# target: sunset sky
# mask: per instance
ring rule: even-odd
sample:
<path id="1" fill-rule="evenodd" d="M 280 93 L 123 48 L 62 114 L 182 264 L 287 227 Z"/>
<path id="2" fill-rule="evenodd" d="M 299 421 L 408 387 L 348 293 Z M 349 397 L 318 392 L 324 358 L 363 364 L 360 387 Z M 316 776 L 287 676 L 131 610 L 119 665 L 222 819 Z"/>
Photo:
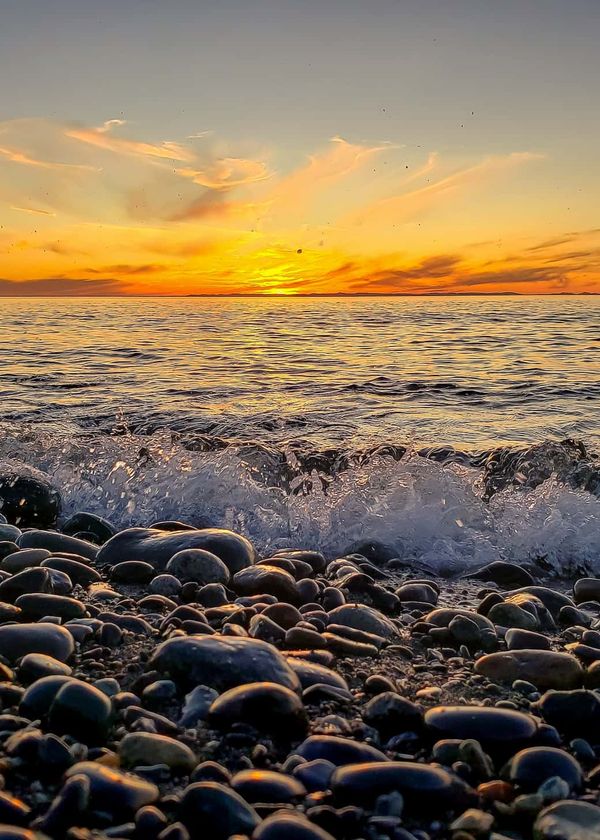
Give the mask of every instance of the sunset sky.
<path id="1" fill-rule="evenodd" d="M 600 0 L 163 0 L 0 0 L 0 294 L 378 293 L 471 292 L 600 292 Z"/>

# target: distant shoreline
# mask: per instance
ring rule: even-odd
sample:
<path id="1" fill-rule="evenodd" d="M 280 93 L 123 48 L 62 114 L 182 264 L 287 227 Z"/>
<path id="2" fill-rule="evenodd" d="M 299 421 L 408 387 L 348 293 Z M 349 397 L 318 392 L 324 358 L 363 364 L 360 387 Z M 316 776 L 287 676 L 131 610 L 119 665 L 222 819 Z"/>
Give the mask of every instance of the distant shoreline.
<path id="1" fill-rule="evenodd" d="M 588 297 L 600 296 L 600 292 L 566 292 L 552 293 L 486 292 L 402 293 L 374 293 L 370 292 L 356 293 L 298 293 L 288 294 L 235 292 L 231 293 L 147 294 L 12 294 L 0 294 L 0 299 L 92 298 L 97 299 L 160 298 L 178 299 L 199 298 L 251 298 L 264 299 L 327 298 L 445 298 L 480 297 L 484 298 L 505 297 Z"/>

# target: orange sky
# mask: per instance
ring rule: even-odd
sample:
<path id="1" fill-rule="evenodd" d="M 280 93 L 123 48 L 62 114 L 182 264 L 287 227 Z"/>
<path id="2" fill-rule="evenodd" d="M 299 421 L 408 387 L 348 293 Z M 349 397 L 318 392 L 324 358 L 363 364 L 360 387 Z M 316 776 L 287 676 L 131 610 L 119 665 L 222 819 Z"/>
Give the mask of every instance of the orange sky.
<path id="1" fill-rule="evenodd" d="M 171 294 L 208 293 L 360 293 L 499 292 L 546 293 L 600 291 L 600 229 L 592 224 L 595 211 L 589 195 L 582 194 L 576 215 L 556 197 L 550 209 L 543 183 L 556 164 L 534 149 L 459 158 L 388 141 L 369 145 L 335 137 L 285 170 L 279 167 L 275 149 L 239 150 L 208 132 L 192 138 L 148 142 L 120 119 L 95 127 L 24 118 L 0 123 L 0 244 L 3 252 L 1 294 Z M 580 217 L 581 227 L 569 223 L 573 215 Z"/>

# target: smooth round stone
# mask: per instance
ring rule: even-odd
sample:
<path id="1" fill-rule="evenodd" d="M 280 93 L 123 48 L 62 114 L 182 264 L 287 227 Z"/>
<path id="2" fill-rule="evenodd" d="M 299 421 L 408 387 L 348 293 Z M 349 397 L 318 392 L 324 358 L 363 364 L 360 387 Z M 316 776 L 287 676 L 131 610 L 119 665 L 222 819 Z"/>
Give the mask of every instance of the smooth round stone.
<path id="1" fill-rule="evenodd" d="M 19 680 L 25 685 L 29 685 L 41 678 L 58 675 L 70 676 L 73 670 L 65 663 L 43 654 L 31 653 L 22 658 L 19 664 L 18 671 Z"/>
<path id="2" fill-rule="evenodd" d="M 290 604 L 284 603 L 277 603 L 269 605 L 261 614 L 273 621 L 285 630 L 292 629 L 297 624 L 303 620 L 303 617 L 297 608 Z"/>
<path id="3" fill-rule="evenodd" d="M 540 812 L 534 825 L 534 840 L 600 840 L 600 807 L 584 801 L 559 801 Z"/>
<path id="4" fill-rule="evenodd" d="M 151 580 L 148 588 L 151 593 L 167 597 L 175 597 L 179 595 L 182 589 L 182 585 L 178 578 L 170 574 L 163 574 L 156 576 Z"/>
<path id="5" fill-rule="evenodd" d="M 101 691 L 93 686 L 78 680 L 73 679 L 62 686 L 56 694 L 50 706 L 47 717 L 48 726 L 51 731 L 59 735 L 68 734 L 73 736 L 83 743 L 91 746 L 104 744 L 109 733 L 112 721 L 112 704 L 108 697 Z"/>
<path id="6" fill-rule="evenodd" d="M 0 569 L 16 574 L 26 569 L 40 566 L 42 562 L 52 555 L 47 549 L 24 549 L 8 554 L 0 563 Z"/>
<path id="7" fill-rule="evenodd" d="M 34 619 L 42 618 L 46 616 L 57 616 L 66 621 L 86 617 L 86 608 L 79 600 L 61 595 L 38 593 L 21 595 L 15 603 L 23 612 L 24 616 Z"/>
<path id="8" fill-rule="evenodd" d="M 234 723 L 241 722 L 251 726 L 261 732 L 285 736 L 291 739 L 302 736 L 307 731 L 308 721 L 305 709 L 297 693 L 276 683 L 260 682 L 238 686 L 227 691 L 215 700 L 209 710 L 208 719 L 211 724 L 223 729 L 229 729 Z"/>
<path id="9" fill-rule="evenodd" d="M 0 825 L 0 840 L 42 840 L 42 836 L 38 833 L 12 825 Z"/>
<path id="10" fill-rule="evenodd" d="M 2 653 L 9 661 L 13 662 L 30 653 L 36 653 L 45 654 L 63 662 L 67 661 L 74 651 L 74 641 L 72 636 L 64 627 L 46 622 L 41 623 L 14 625 L 5 625 L 0 627 L 0 649 Z"/>
<path id="11" fill-rule="evenodd" d="M 149 582 L 155 575 L 155 571 L 152 565 L 143 561 L 135 560 L 128 560 L 116 564 L 110 570 L 110 580 L 116 582 L 120 582 L 128 584 L 139 584 Z"/>
<path id="12" fill-rule="evenodd" d="M 115 526 L 104 518 L 92 513 L 86 512 L 78 512 L 73 515 L 65 522 L 61 528 L 62 533 L 73 536 L 79 533 L 86 532 L 92 535 L 95 542 L 101 545 L 110 539 L 117 532 Z"/>
<path id="13" fill-rule="evenodd" d="M 31 530 L 23 533 L 18 540 L 18 544 L 20 548 L 45 548 L 53 553 L 60 554 L 65 553 L 79 555 L 91 561 L 96 559 L 98 552 L 98 547 L 92 543 L 56 532 L 52 531 L 36 530 Z"/>
<path id="14" fill-rule="evenodd" d="M 577 605 L 588 601 L 600 601 L 600 579 L 592 578 L 581 578 L 575 582 L 573 589 L 574 595 L 574 600 Z"/>
<path id="15" fill-rule="evenodd" d="M 196 726 L 198 722 L 206 719 L 209 710 L 212 704 L 218 698 L 218 694 L 214 689 L 201 685 L 193 689 L 185 698 L 185 703 L 182 709 L 182 714 L 178 725 L 184 727 L 192 727 Z"/>
<path id="16" fill-rule="evenodd" d="M 190 748 L 185 744 L 167 736 L 144 732 L 127 733 L 119 743 L 118 752 L 122 764 L 127 767 L 132 767 L 144 765 L 161 764 L 167 765 L 171 770 L 185 774 L 189 774 L 193 770 L 197 763 L 196 757 Z"/>
<path id="17" fill-rule="evenodd" d="M 53 527 L 56 523 L 60 510 L 60 494 L 40 475 L 20 475 L 13 473 L 6 473 L 0 477 L 0 508 L 7 519 L 22 528 L 29 527 Z"/>
<path id="18" fill-rule="evenodd" d="M 433 587 L 425 583 L 408 582 L 397 588 L 395 591 L 396 596 L 399 597 L 401 602 L 417 602 L 434 606 L 438 603 L 438 594 Z"/>
<path id="19" fill-rule="evenodd" d="M 188 786 L 183 793 L 179 810 L 179 817 L 195 840 L 208 837 L 212 840 L 227 840 L 233 835 L 250 835 L 260 822 L 260 818 L 254 809 L 236 792 L 216 782 L 199 782 Z"/>
<path id="20" fill-rule="evenodd" d="M 539 621 L 534 615 L 516 604 L 507 602 L 503 602 L 495 605 L 490 609 L 487 616 L 492 623 L 507 628 L 517 628 L 527 630 L 536 630 L 539 626 Z"/>
<path id="21" fill-rule="evenodd" d="M 38 679 L 31 685 L 27 689 L 20 700 L 19 707 L 19 712 L 31 720 L 44 718 L 48 711 L 56 695 L 61 688 L 74 678 L 66 675 L 53 675 Z"/>
<path id="22" fill-rule="evenodd" d="M 567 605 L 573 605 L 572 599 L 563 594 L 544 586 L 529 585 L 510 591 L 512 592 L 506 593 L 510 596 L 521 595 L 531 595 L 539 599 L 550 613 L 556 621 L 561 608 Z"/>
<path id="23" fill-rule="evenodd" d="M 322 828 L 299 814 L 295 812 L 289 813 L 280 812 L 265 819 L 256 829 L 252 835 L 252 840 L 334 840 L 333 836 Z"/>
<path id="24" fill-rule="evenodd" d="M 123 773 L 92 761 L 84 761 L 74 765 L 66 772 L 66 779 L 81 774 L 88 778 L 90 785 L 90 807 L 96 810 L 105 812 L 114 816 L 120 816 L 132 814 L 144 806 L 156 802 L 159 796 L 159 791 L 156 785 L 134 775 Z"/>
<path id="25" fill-rule="evenodd" d="M 538 724 L 532 716 L 517 711 L 492 707 L 474 706 L 439 706 L 426 711 L 424 720 L 426 729 L 434 741 L 447 739 L 478 740 L 486 752 L 503 755 L 511 755 L 518 750 L 528 746 L 538 733 Z"/>
<path id="26" fill-rule="evenodd" d="M 465 579 L 472 579 L 492 582 L 506 588 L 520 587 L 534 584 L 534 580 L 530 573 L 525 569 L 512 563 L 504 561 L 493 561 L 474 572 L 464 575 Z"/>
<path id="27" fill-rule="evenodd" d="M 394 735 L 409 731 L 417 732 L 422 728 L 423 720 L 422 709 L 414 703 L 394 692 L 386 691 L 372 698 L 366 705 L 363 712 L 363 718 L 366 723 L 378 730 L 383 738 L 387 740 Z"/>
<path id="28" fill-rule="evenodd" d="M 289 573 L 277 567 L 265 565 L 255 565 L 237 572 L 232 579 L 232 588 L 241 595 L 245 596 L 270 594 L 287 603 L 296 604 L 300 601 L 294 577 Z"/>
<path id="29" fill-rule="evenodd" d="M 387 761 L 387 757 L 379 750 L 367 744 L 338 736 L 322 735 L 309 736 L 294 752 L 307 761 L 322 759 L 329 761 L 337 767 L 351 764 L 380 762 Z"/>
<path id="30" fill-rule="evenodd" d="M 331 610 L 328 614 L 330 623 L 342 625 L 376 635 L 386 639 L 396 639 L 399 635 L 399 631 L 394 623 L 376 609 L 362 604 L 345 604 Z"/>
<path id="31" fill-rule="evenodd" d="M 484 676 L 495 682 L 513 682 L 519 679 L 527 680 L 540 689 L 567 689 L 579 687 L 583 681 L 583 670 L 577 659 L 569 654 L 543 650 L 517 650 L 506 652 L 495 652 L 482 657 L 475 663 L 475 672 Z"/>
<path id="32" fill-rule="evenodd" d="M 301 781 L 307 790 L 311 792 L 328 790 L 331 777 L 336 767 L 332 762 L 322 759 L 317 759 L 313 761 L 305 761 L 294 768 L 293 773 L 294 777 Z"/>
<path id="33" fill-rule="evenodd" d="M 540 633 L 522 629 L 512 628 L 506 631 L 505 640 L 509 650 L 550 650 L 550 642 L 548 638 Z"/>
<path id="34" fill-rule="evenodd" d="M 536 714 L 540 714 L 546 722 L 561 732 L 571 736 L 579 736 L 591 739 L 594 744 L 600 740 L 600 698 L 596 692 L 581 689 L 570 691 L 548 691 L 533 705 L 533 710 Z"/>
<path id="35" fill-rule="evenodd" d="M 4 580 L 0 584 L 0 600 L 7 602 L 14 602 L 20 597 L 25 594 L 32 593 L 50 593 L 53 591 L 51 574 L 49 570 L 40 568 L 30 568 L 19 572 Z"/>
<path id="36" fill-rule="evenodd" d="M 314 685 L 321 684 L 329 685 L 347 692 L 349 690 L 346 681 L 340 674 L 321 664 L 293 657 L 288 657 L 287 662 L 299 679 L 303 691 Z"/>
<path id="37" fill-rule="evenodd" d="M 218 529 L 186 530 L 169 531 L 152 528 L 131 528 L 120 532 L 110 539 L 101 549 L 98 556 L 98 564 L 103 565 L 113 565 L 124 558 L 131 560 L 142 560 L 151 564 L 157 571 L 163 571 L 172 557 L 180 551 L 187 549 L 203 549 L 214 554 L 222 560 L 232 574 L 254 563 L 255 553 L 252 544 L 245 538 L 230 531 Z"/>
<path id="38" fill-rule="evenodd" d="M 60 571 L 67 574 L 74 583 L 86 587 L 90 586 L 91 584 L 101 582 L 102 579 L 99 573 L 88 564 L 69 558 L 64 558 L 51 556 L 41 562 L 41 567 Z"/>
<path id="39" fill-rule="evenodd" d="M 170 639 L 160 645 L 154 652 L 149 662 L 149 667 L 169 676 L 178 684 L 191 688 L 201 684 L 223 691 L 236 686 L 256 682 L 273 682 L 297 692 L 300 688 L 299 679 L 279 651 L 267 643 L 254 639 L 212 636 L 191 636 Z"/>
<path id="40" fill-rule="evenodd" d="M 282 773 L 265 770 L 252 769 L 238 772 L 232 779 L 230 785 L 245 801 L 251 804 L 258 803 L 289 803 L 306 796 L 306 790 L 303 784 L 297 779 Z"/>
<path id="41" fill-rule="evenodd" d="M 452 608 L 438 608 L 428 613 L 423 619 L 426 622 L 440 628 L 448 627 L 453 620 L 458 617 L 466 618 L 476 623 L 480 631 L 486 630 L 495 636 L 496 632 L 494 624 L 487 618 L 474 611 L 464 609 Z"/>
<path id="42" fill-rule="evenodd" d="M 185 549 L 175 554 L 169 561 L 166 567 L 167 572 L 183 582 L 193 581 L 201 585 L 212 583 L 228 584 L 230 574 L 227 566 L 215 553 L 202 549 Z"/>
<path id="43" fill-rule="evenodd" d="M 477 803 L 477 795 L 466 783 L 446 770 L 412 762 L 390 762 L 352 765 L 336 769 L 331 780 L 331 787 L 336 801 L 346 804 L 374 804 L 378 797 L 397 791 L 404 797 L 405 808 L 409 812 L 426 814 L 448 810 L 457 810 Z"/>
<path id="44" fill-rule="evenodd" d="M 525 792 L 534 792 L 547 780 L 553 777 L 558 777 L 564 780 L 569 786 L 570 791 L 575 791 L 581 788 L 583 781 L 583 775 L 579 763 L 570 755 L 563 750 L 549 747 L 531 747 L 521 751 L 511 758 L 507 771 L 507 780 Z"/>
<path id="45" fill-rule="evenodd" d="M 0 541 L 4 541 L 17 542 L 22 534 L 21 530 L 17 527 L 13 525 L 9 524 L 0 524 Z"/>

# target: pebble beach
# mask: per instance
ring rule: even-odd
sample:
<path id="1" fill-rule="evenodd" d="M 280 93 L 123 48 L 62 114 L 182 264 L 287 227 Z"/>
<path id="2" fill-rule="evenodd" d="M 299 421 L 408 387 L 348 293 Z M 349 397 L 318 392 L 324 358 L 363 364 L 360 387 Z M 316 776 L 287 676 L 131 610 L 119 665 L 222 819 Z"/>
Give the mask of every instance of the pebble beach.
<path id="1" fill-rule="evenodd" d="M 4 840 L 120 838 L 250 840 L 504 840 L 583 840 L 600 834 L 600 578 L 550 579 L 542 566 L 496 561 L 449 578 L 421 575 L 383 543 L 371 540 L 335 557 L 298 546 L 261 556 L 247 538 L 224 528 L 200 528 L 174 519 L 120 530 L 100 516 L 81 511 L 59 520 L 60 493 L 36 478 L 11 475 L 0 480 L 0 838 Z"/>

